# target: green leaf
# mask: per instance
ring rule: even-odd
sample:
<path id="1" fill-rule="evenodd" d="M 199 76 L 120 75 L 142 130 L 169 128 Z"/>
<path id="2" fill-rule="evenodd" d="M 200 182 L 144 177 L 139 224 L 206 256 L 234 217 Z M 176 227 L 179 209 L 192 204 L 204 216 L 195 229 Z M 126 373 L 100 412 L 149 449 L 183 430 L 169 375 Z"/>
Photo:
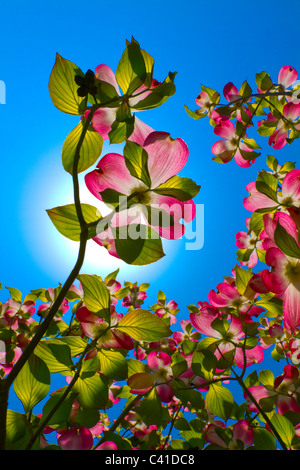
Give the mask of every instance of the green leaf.
<path id="1" fill-rule="evenodd" d="M 259 372 L 259 379 L 262 384 L 270 390 L 274 388 L 274 374 L 269 370 L 263 370 Z"/>
<path id="2" fill-rule="evenodd" d="M 264 137 L 271 136 L 274 132 L 277 126 L 277 121 L 262 121 L 262 122 L 258 128 L 257 131 L 259 135 Z"/>
<path id="3" fill-rule="evenodd" d="M 246 97 L 250 97 L 251 96 L 252 90 L 250 86 L 247 81 L 244 81 L 240 88 L 239 95 L 244 98 Z"/>
<path id="4" fill-rule="evenodd" d="M 95 275 L 82 274 L 77 276 L 77 278 L 81 283 L 84 294 L 83 299 L 84 304 L 91 312 L 100 317 L 105 319 L 109 324 L 110 320 L 110 293 L 108 289 Z"/>
<path id="5" fill-rule="evenodd" d="M 124 356 L 120 352 L 101 349 L 98 352 L 98 356 L 100 360 L 100 368 L 103 374 L 110 378 L 114 380 L 123 380 L 127 378 L 128 373 L 128 369 L 127 362 Z"/>
<path id="6" fill-rule="evenodd" d="M 277 431 L 281 438 L 288 448 L 290 448 L 292 444 L 292 441 L 295 435 L 295 429 L 292 423 L 284 416 L 280 414 L 277 413 L 272 416 L 271 421 L 271 422 Z"/>
<path id="7" fill-rule="evenodd" d="M 116 70 L 115 75 L 117 81 L 124 94 L 128 94 L 132 93 L 144 83 L 148 86 L 151 85 L 154 62 L 153 58 L 145 51 L 141 49 L 137 41 L 132 38 L 132 43 L 128 42 L 127 46 L 122 55 Z"/>
<path id="8" fill-rule="evenodd" d="M 244 138 L 243 140 L 245 144 L 246 144 L 248 148 L 253 149 L 259 149 L 261 148 L 253 138 Z"/>
<path id="9" fill-rule="evenodd" d="M 111 188 L 107 188 L 103 191 L 99 192 L 101 196 L 102 200 L 106 205 L 116 207 L 123 206 L 124 204 L 124 208 L 128 208 L 130 205 L 131 200 L 125 195 Z M 101 223 L 98 228 L 98 233 L 103 230 L 106 230 L 108 227 L 108 220 L 110 220 L 110 214 L 106 217 L 104 217 Z"/>
<path id="10" fill-rule="evenodd" d="M 50 388 L 50 374 L 45 362 L 41 360 L 38 356 L 32 354 L 27 361 L 14 381 L 14 390 L 16 394 L 21 401 L 23 405 L 25 412 L 31 411 L 35 405 L 45 398 Z"/>
<path id="11" fill-rule="evenodd" d="M 123 121 L 118 121 L 117 119 L 114 121 L 108 134 L 110 141 L 111 144 L 116 144 L 121 143 L 127 140 L 131 135 L 133 133 L 135 121 L 135 117 L 134 115 L 130 117 Z"/>
<path id="12" fill-rule="evenodd" d="M 186 359 L 178 352 L 178 353 L 175 352 L 172 356 L 172 361 L 171 365 L 173 374 L 173 377 L 176 378 L 186 371 L 188 367 Z"/>
<path id="13" fill-rule="evenodd" d="M 194 351 L 192 358 L 192 366 L 191 364 L 192 369 L 195 374 L 205 378 L 205 379 L 210 380 L 212 377 L 214 372 L 217 365 L 217 359 L 213 352 L 207 349 L 203 349 L 198 351 L 199 350 Z"/>
<path id="14" fill-rule="evenodd" d="M 131 375 L 128 380 L 127 385 L 133 390 L 142 390 L 149 389 L 155 384 L 156 380 L 156 378 L 154 374 L 150 372 L 141 372 Z"/>
<path id="15" fill-rule="evenodd" d="M 102 104 L 108 107 L 116 108 L 120 102 L 121 98 L 116 89 L 112 84 L 101 80 L 95 79 L 95 84 L 97 88 L 97 92 L 95 96 L 98 104 Z M 88 101 L 92 104 L 97 104 L 93 96 L 89 95 Z"/>
<path id="16" fill-rule="evenodd" d="M 129 377 L 136 374 L 147 372 L 149 372 L 149 367 L 144 363 L 140 361 L 135 359 L 130 358 L 127 360 L 128 370 L 128 377 Z"/>
<path id="17" fill-rule="evenodd" d="M 244 382 L 247 388 L 254 386 L 260 385 L 259 379 L 258 378 L 257 371 L 253 370 L 245 379 Z"/>
<path id="18" fill-rule="evenodd" d="M 175 91 L 174 78 L 175 80 L 176 73 L 169 72 L 169 73 L 165 80 L 159 85 L 151 90 L 151 93 L 145 98 L 140 101 L 134 105 L 134 110 L 140 110 L 151 109 L 159 106 L 168 100 L 168 98 L 174 95 Z"/>
<path id="19" fill-rule="evenodd" d="M 191 429 L 189 423 L 186 418 L 182 417 L 177 419 L 176 419 L 174 423 L 174 427 L 179 430 L 183 431 L 185 430 L 189 430 Z"/>
<path id="20" fill-rule="evenodd" d="M 201 85 L 201 91 L 206 92 L 208 95 L 210 99 L 213 103 L 218 104 L 218 103 L 220 99 L 220 94 L 215 90 L 203 85 Z"/>
<path id="21" fill-rule="evenodd" d="M 130 291 L 130 288 L 128 287 L 124 287 L 118 290 L 119 291 L 114 292 L 113 296 L 118 299 L 122 299 L 126 296 L 127 296 Z"/>
<path id="22" fill-rule="evenodd" d="M 69 346 L 67 344 L 63 344 L 61 341 L 53 339 L 54 340 L 40 341 L 35 350 L 35 354 L 41 359 L 45 362 L 48 368 L 51 373 L 62 373 L 66 374 L 71 373 L 73 363 L 71 359 L 70 350 Z"/>
<path id="23" fill-rule="evenodd" d="M 268 155 L 267 158 L 266 163 L 269 168 L 273 171 L 277 172 L 278 166 L 279 165 L 278 161 L 274 156 Z"/>
<path id="24" fill-rule="evenodd" d="M 148 169 L 148 155 L 145 149 L 143 149 L 140 145 L 136 143 L 131 141 L 127 141 L 124 150 L 125 163 L 131 175 L 145 183 L 148 188 L 152 187 L 151 186 L 151 181 Z"/>
<path id="25" fill-rule="evenodd" d="M 153 388 L 145 398 L 141 402 L 139 409 L 139 414 L 147 426 L 154 425 L 158 426 L 162 423 L 163 411 L 161 401 L 155 388 Z"/>
<path id="26" fill-rule="evenodd" d="M 105 281 L 104 279 L 106 285 L 112 280 L 116 280 L 117 276 L 119 272 L 119 267 L 118 269 L 109 274 L 105 277 Z"/>
<path id="27" fill-rule="evenodd" d="M 197 111 L 199 110 L 194 111 L 190 110 L 187 105 L 184 105 L 184 107 L 188 115 L 193 119 L 197 120 L 202 118 L 206 116 L 207 114 L 207 112 L 202 112 L 204 113 L 198 112 Z"/>
<path id="28" fill-rule="evenodd" d="M 71 240 L 76 241 L 80 241 L 80 237 L 81 229 L 80 224 L 78 220 L 76 208 L 75 204 L 69 204 L 64 206 L 60 206 L 47 210 L 47 213 L 55 227 L 62 235 Z M 101 219 L 101 215 L 98 209 L 88 204 L 82 203 L 81 208 L 86 223 L 91 223 Z M 96 236 L 97 230 L 97 226 L 95 225 L 89 228 L 88 235 L 88 239 L 92 238 Z"/>
<path id="29" fill-rule="evenodd" d="M 27 443 L 30 436 L 28 427 L 27 426 L 27 419 L 25 415 L 9 409 L 7 410 L 6 425 L 6 450 L 20 450 L 24 449 Z"/>
<path id="30" fill-rule="evenodd" d="M 233 406 L 234 402 L 232 394 L 229 389 L 219 385 L 213 384 L 210 386 L 206 396 L 206 402 L 207 406 L 212 413 L 216 416 L 220 417 L 220 418 L 225 420 L 229 419 Z"/>
<path id="31" fill-rule="evenodd" d="M 51 73 L 48 86 L 51 99 L 54 105 L 62 112 L 74 115 L 80 115 L 84 113 L 86 106 L 86 97 L 78 97 L 77 91 L 79 87 L 75 81 L 75 76 L 78 75 L 84 77 L 85 75 L 79 67 L 70 61 L 65 59 L 57 53 L 56 56 L 56 60 Z"/>
<path id="32" fill-rule="evenodd" d="M 253 231 L 256 235 L 259 235 L 264 228 L 264 222 L 263 218 L 264 214 L 259 212 L 254 212 L 251 216 L 249 226 L 249 232 Z"/>
<path id="33" fill-rule="evenodd" d="M 149 226 L 137 224 L 131 224 L 130 226 L 126 226 L 114 229 L 115 233 L 114 235 L 116 251 L 119 257 L 128 264 L 137 265 L 145 265 L 150 264 L 159 260 L 165 255 L 162 246 L 162 242 L 157 232 Z"/>
<path id="34" fill-rule="evenodd" d="M 265 116 L 266 114 L 266 113 L 260 103 L 251 103 L 247 102 L 246 105 L 249 110 L 253 116 Z"/>
<path id="35" fill-rule="evenodd" d="M 258 74 L 256 74 L 255 79 L 257 85 L 260 90 L 265 91 L 269 90 L 273 85 L 273 83 L 271 79 L 269 74 L 265 72 L 261 72 Z"/>
<path id="36" fill-rule="evenodd" d="M 64 428 L 67 424 L 67 420 L 68 422 L 72 409 L 72 407 L 76 394 L 70 392 L 68 395 L 60 405 L 54 413 L 48 422 L 48 425 L 55 429 L 56 428 Z M 59 401 L 65 391 L 66 387 L 63 387 L 63 389 L 58 390 L 52 393 L 49 399 L 45 404 L 43 408 L 42 420 L 46 418 Z"/>
<path id="37" fill-rule="evenodd" d="M 231 116 L 232 113 L 235 112 L 236 108 L 231 105 L 227 105 L 229 106 L 221 106 L 216 109 L 216 111 L 219 115 L 226 116 Z"/>
<path id="38" fill-rule="evenodd" d="M 64 344 L 68 345 L 70 352 L 71 357 L 75 357 L 83 353 L 88 343 L 83 339 L 79 336 L 64 336 L 66 337 L 62 337 L 57 340 Z"/>
<path id="39" fill-rule="evenodd" d="M 240 295 L 244 295 L 245 291 L 246 291 L 248 284 L 250 280 L 253 276 L 252 270 L 250 269 L 246 269 L 246 270 L 237 265 L 236 265 L 234 269 L 235 269 L 236 277 L 236 287 Z"/>
<path id="40" fill-rule="evenodd" d="M 22 303 L 22 294 L 18 289 L 11 287 L 7 287 L 6 285 L 6 288 L 10 293 L 11 298 L 17 302 Z"/>
<path id="41" fill-rule="evenodd" d="M 171 331 L 164 321 L 155 315 L 146 310 L 142 309 L 136 309 L 131 311 L 122 318 L 116 326 L 120 330 L 127 334 L 137 341 L 145 341 L 149 342 L 158 341 L 162 339 L 171 335 L 172 333 Z"/>
<path id="42" fill-rule="evenodd" d="M 256 188 L 260 193 L 264 194 L 277 203 L 278 203 L 277 196 L 278 181 L 277 180 L 274 175 L 271 174 L 265 171 L 261 171 L 263 172 L 260 172 L 256 180 Z"/>
<path id="43" fill-rule="evenodd" d="M 156 193 L 166 196 L 172 197 L 181 201 L 187 201 L 195 197 L 199 193 L 200 187 L 192 180 L 188 178 L 175 175 L 159 186 L 152 190 Z"/>
<path id="44" fill-rule="evenodd" d="M 295 238 L 286 231 L 278 221 L 274 234 L 274 238 L 275 242 L 279 249 L 289 256 L 298 259 L 300 258 L 300 248 Z"/>
<path id="45" fill-rule="evenodd" d="M 244 262 L 248 261 L 250 256 L 253 251 L 253 249 L 238 249 L 236 253 L 237 253 L 237 260 L 241 262 Z"/>
<path id="46" fill-rule="evenodd" d="M 269 317 L 268 313 L 275 317 L 280 316 L 281 316 L 283 312 L 283 301 L 272 294 L 271 293 L 269 294 L 265 294 L 259 299 L 255 301 L 255 304 L 266 309 L 267 313 L 264 314 Z"/>
<path id="47" fill-rule="evenodd" d="M 77 410 L 75 418 L 73 418 L 77 425 L 81 427 L 86 427 L 90 429 L 91 428 L 95 426 L 100 420 L 100 413 L 98 410 L 90 408 L 85 408 L 81 407 Z"/>
<path id="48" fill-rule="evenodd" d="M 255 450 L 276 450 L 276 441 L 275 439 L 270 432 L 265 429 L 264 429 L 257 427 L 252 427 L 253 431 L 254 447 Z"/>
<path id="49" fill-rule="evenodd" d="M 89 125 L 80 148 L 80 155 L 77 168 L 77 173 L 81 173 L 91 167 L 97 160 L 102 153 L 103 139 L 101 135 L 93 129 L 92 125 Z M 68 135 L 64 142 L 62 149 L 62 163 L 65 170 L 72 175 L 73 173 L 73 169 L 74 159 L 77 147 L 82 134 L 85 123 L 85 119 L 82 119 L 72 131 Z"/>
<path id="50" fill-rule="evenodd" d="M 82 406 L 88 408 L 101 409 L 105 409 L 106 405 L 108 401 L 108 387 L 104 380 L 102 376 L 98 373 L 92 375 L 85 373 L 80 376 L 76 382 L 74 386 L 73 390 L 78 393 L 77 400 Z"/>

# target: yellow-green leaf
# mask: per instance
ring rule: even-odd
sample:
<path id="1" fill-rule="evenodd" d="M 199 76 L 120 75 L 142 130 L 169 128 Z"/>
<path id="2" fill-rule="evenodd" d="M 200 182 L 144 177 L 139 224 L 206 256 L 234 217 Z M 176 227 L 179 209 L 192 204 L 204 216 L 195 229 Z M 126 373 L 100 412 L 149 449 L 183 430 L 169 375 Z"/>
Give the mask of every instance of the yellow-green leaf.
<path id="1" fill-rule="evenodd" d="M 225 387 L 214 384 L 210 385 L 210 386 L 206 396 L 206 400 L 207 406 L 212 413 L 216 416 L 220 417 L 222 419 L 227 420 L 230 416 L 233 406 L 234 402 L 232 394 L 229 389 L 225 388 Z"/>
<path id="2" fill-rule="evenodd" d="M 52 339 L 54 340 L 40 341 L 35 350 L 35 354 L 41 359 L 45 362 L 48 368 L 51 373 L 70 373 L 73 365 L 71 358 L 70 349 L 68 345 L 63 343 L 58 340 Z"/>
<path id="3" fill-rule="evenodd" d="M 110 293 L 108 289 L 98 277 L 93 275 L 82 274 L 77 277 L 81 284 L 84 294 L 83 301 L 85 305 L 91 312 L 100 317 L 105 319 L 106 321 L 110 322 Z"/>
<path id="4" fill-rule="evenodd" d="M 86 106 L 86 97 L 79 97 L 77 93 L 78 88 L 79 88 L 75 81 L 75 76 L 78 75 L 84 77 L 84 75 L 80 68 L 69 60 L 65 59 L 57 53 L 56 56 L 56 60 L 51 73 L 48 86 L 51 99 L 54 105 L 61 111 L 68 114 L 77 115 L 83 114 Z"/>
<path id="5" fill-rule="evenodd" d="M 33 354 L 24 365 L 14 382 L 14 390 L 16 394 L 21 401 L 23 405 L 25 412 L 31 411 L 35 405 L 45 398 L 50 388 L 50 372 L 44 361 L 37 356 Z"/>
<path id="6" fill-rule="evenodd" d="M 47 214 L 58 231 L 67 238 L 74 241 L 80 241 L 80 237 L 81 229 L 80 224 L 78 220 L 76 208 L 75 204 L 69 204 L 64 206 L 60 206 L 47 210 Z M 101 215 L 97 208 L 93 206 L 88 204 L 82 203 L 81 206 L 82 213 L 86 223 L 91 223 L 101 219 Z M 97 231 L 97 227 L 96 225 L 89 228 L 88 234 L 88 238 L 91 238 L 95 236 Z"/>
<path id="7" fill-rule="evenodd" d="M 101 372 L 108 377 L 115 380 L 123 380 L 127 378 L 128 370 L 126 358 L 118 351 L 113 351 L 101 349 L 98 353 L 98 356 L 100 360 L 100 364 Z"/>
<path id="8" fill-rule="evenodd" d="M 83 172 L 95 163 L 101 154 L 102 150 L 103 142 L 102 136 L 89 125 L 84 137 L 80 150 L 80 156 L 77 168 L 77 173 Z M 73 166 L 76 149 L 83 130 L 84 120 L 81 120 L 73 130 L 68 135 L 63 145 L 62 152 L 62 161 L 64 169 L 69 173 L 73 175 Z"/>
<path id="9" fill-rule="evenodd" d="M 138 341 L 149 341 L 147 342 L 157 341 L 172 334 L 172 332 L 163 320 L 146 310 L 142 309 L 135 309 L 130 312 L 123 317 L 118 324 L 117 328 L 130 336 L 134 339 Z"/>

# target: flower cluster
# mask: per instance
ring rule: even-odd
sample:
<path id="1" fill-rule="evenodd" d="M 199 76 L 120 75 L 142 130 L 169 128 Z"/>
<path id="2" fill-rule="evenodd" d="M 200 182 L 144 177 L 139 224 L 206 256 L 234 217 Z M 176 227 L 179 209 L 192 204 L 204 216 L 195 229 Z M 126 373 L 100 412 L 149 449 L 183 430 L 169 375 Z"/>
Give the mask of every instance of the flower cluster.
<path id="1" fill-rule="evenodd" d="M 298 75 L 296 70 L 290 66 L 283 66 L 278 73 L 277 82 L 273 82 L 269 74 L 262 72 L 256 75 L 256 94 L 246 80 L 239 89 L 231 82 L 224 85 L 223 93 L 226 103 L 220 103 L 221 95 L 216 91 L 203 86 L 201 92 L 195 101 L 199 108 L 194 112 L 185 107 L 191 118 L 198 119 L 209 115 L 211 125 L 214 127 L 214 133 L 223 139 L 214 143 L 212 147 L 213 159 L 218 162 L 226 163 L 234 159 L 238 165 L 245 168 L 254 163 L 259 155 L 260 145 L 252 138 L 248 138 L 248 130 L 254 126 L 254 118 L 257 118 L 257 131 L 260 136 L 269 136 L 268 144 L 275 149 L 280 149 L 300 136 L 300 114 L 299 85 L 297 79 Z"/>
<path id="2" fill-rule="evenodd" d="M 2 447 L 9 449 L 120 450 L 265 449 L 300 449 L 300 215 L 300 171 L 290 162 L 280 165 L 272 155 L 267 158 L 268 171 L 259 172 L 256 180 L 247 185 L 244 206 L 251 214 L 246 219 L 246 229 L 236 233 L 237 261 L 230 274 L 208 292 L 207 299 L 183 306 L 160 290 L 152 304 L 147 283 L 118 282 L 118 269 L 104 277 L 80 273 L 82 254 L 89 238 L 106 248 L 110 254 L 130 264 L 144 265 L 162 258 L 161 238 L 176 239 L 184 234 L 183 220 L 190 223 L 196 214 L 194 199 L 200 187 L 189 178 L 178 176 L 188 160 L 188 147 L 181 138 L 173 139 L 168 132 L 154 130 L 134 116 L 136 112 L 159 106 L 173 95 L 175 74 L 171 73 L 160 83 L 153 78 L 153 58 L 133 39 L 127 45 L 115 73 L 104 64 L 84 73 L 74 64 L 58 56 L 50 78 L 49 89 L 53 104 L 62 111 L 80 116 L 80 124 L 67 136 L 62 153 L 63 166 L 73 177 L 75 204 L 48 210 L 51 220 L 63 235 L 80 243 L 78 259 L 66 283 L 53 288 L 32 290 L 24 299 L 19 289 L 7 288 L 11 297 L 0 308 L 0 391 L 5 403 L 11 383 L 25 413 L 0 409 Z M 205 86 L 196 100 L 197 112 L 186 111 L 194 118 L 208 117 L 219 140 L 212 147 L 215 161 L 227 162 L 234 158 L 237 164 L 245 168 L 257 159 L 259 145 L 245 133 L 253 126 L 253 117 L 267 117 L 258 122 L 258 135 L 269 137 L 269 144 L 276 150 L 300 136 L 297 72 L 292 67 L 283 66 L 275 84 L 264 71 L 256 76 L 257 94 L 245 81 L 239 90 L 231 81 L 223 89 L 226 104 L 220 104 L 221 94 Z M 79 202 L 77 173 L 85 170 L 86 188 L 111 211 L 103 218 L 95 207 Z M 103 140 L 124 144 L 123 154 L 111 152 L 99 159 Z M 52 390 L 51 374 L 58 374 L 65 381 L 63 386 Z M 262 369 L 268 357 L 276 362 L 280 372 Z M 244 402 L 234 398 L 232 384 L 242 387 Z M 176 329 L 179 313 L 185 315 Z M 112 416 L 120 405 L 119 417 Z"/>

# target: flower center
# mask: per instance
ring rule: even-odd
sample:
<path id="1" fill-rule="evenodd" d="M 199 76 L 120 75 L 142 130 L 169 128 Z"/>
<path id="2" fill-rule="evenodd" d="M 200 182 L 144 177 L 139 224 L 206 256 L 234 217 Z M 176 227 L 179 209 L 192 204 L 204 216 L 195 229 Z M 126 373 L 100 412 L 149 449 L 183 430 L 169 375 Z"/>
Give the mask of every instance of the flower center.
<path id="1" fill-rule="evenodd" d="M 130 195 L 133 195 L 132 200 L 137 203 L 146 205 L 150 203 L 151 201 L 151 196 L 149 190 L 144 186 L 140 186 L 132 189 Z"/>
<path id="2" fill-rule="evenodd" d="M 288 279 L 293 285 L 297 285 L 300 286 L 300 263 L 298 262 L 289 262 L 286 266 L 285 274 Z"/>
<path id="3" fill-rule="evenodd" d="M 242 307 L 243 303 L 243 302 L 241 298 L 237 298 L 235 299 L 231 302 L 231 306 L 234 307 L 238 308 Z"/>
<path id="4" fill-rule="evenodd" d="M 280 202 L 282 205 L 289 206 L 293 206 L 294 202 L 292 197 L 291 196 L 287 196 L 287 197 L 281 199 Z"/>

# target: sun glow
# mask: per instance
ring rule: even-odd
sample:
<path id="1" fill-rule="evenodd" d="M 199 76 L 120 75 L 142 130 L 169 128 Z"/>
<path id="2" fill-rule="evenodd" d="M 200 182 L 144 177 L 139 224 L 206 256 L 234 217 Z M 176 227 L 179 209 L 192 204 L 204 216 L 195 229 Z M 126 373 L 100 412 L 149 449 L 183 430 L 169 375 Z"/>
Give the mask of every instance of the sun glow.
<path id="1" fill-rule="evenodd" d="M 77 258 L 79 243 L 67 239 L 57 231 L 46 213 L 46 209 L 73 203 L 73 194 L 71 176 L 59 167 L 61 151 L 59 149 L 51 152 L 45 156 L 35 168 L 25 186 L 21 204 L 22 210 L 20 216 L 22 220 L 21 227 L 23 231 L 24 240 L 38 265 L 43 270 L 57 281 L 58 278 L 62 282 L 70 272 Z M 130 265 L 110 255 L 105 248 L 100 246 L 92 240 L 88 240 L 85 257 L 81 272 L 103 276 L 120 268 L 118 279 L 122 281 L 143 282 L 158 278 L 164 274 L 172 262 L 183 241 L 179 240 L 163 240 L 163 248 L 166 256 L 157 262 L 146 266 L 136 266 Z M 84 172 L 79 175 L 80 185 L 80 194 L 81 202 L 93 205 L 98 208 L 102 215 L 106 215 L 110 210 L 100 201 L 95 198 L 87 189 L 84 183 Z M 48 175 L 42 179 L 41 175 Z"/>

